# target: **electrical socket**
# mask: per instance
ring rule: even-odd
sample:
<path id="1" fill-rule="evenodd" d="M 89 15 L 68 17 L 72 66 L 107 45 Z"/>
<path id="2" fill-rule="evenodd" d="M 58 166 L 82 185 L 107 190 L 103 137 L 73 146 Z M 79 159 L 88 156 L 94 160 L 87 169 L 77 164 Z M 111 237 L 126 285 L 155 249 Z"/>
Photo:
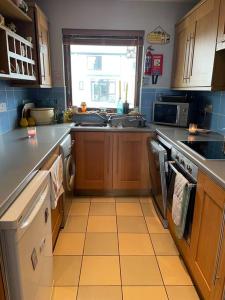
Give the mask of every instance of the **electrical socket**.
<path id="1" fill-rule="evenodd" d="M 1 102 L 0 105 L 0 112 L 5 112 L 7 110 L 6 107 L 6 103 L 5 102 Z"/>

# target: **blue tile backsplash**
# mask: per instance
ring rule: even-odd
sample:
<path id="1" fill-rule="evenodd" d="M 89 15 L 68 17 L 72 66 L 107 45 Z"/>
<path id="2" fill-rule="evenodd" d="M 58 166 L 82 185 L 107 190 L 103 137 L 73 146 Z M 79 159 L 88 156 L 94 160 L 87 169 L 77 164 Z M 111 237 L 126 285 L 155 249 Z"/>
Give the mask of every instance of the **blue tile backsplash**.
<path id="1" fill-rule="evenodd" d="M 9 82 L 0 80 L 0 103 L 6 103 L 6 112 L 0 112 L 0 135 L 7 132 L 12 130 L 18 126 L 18 120 L 21 116 L 22 106 L 27 102 L 34 102 L 37 107 L 53 107 L 61 111 L 65 109 L 65 88 L 63 87 L 41 89 L 37 88 L 19 88 L 10 86 Z"/>
<path id="2" fill-rule="evenodd" d="M 66 106 L 65 97 L 65 87 L 57 87 L 40 89 L 38 88 L 23 88 L 11 87 L 7 81 L 0 80 L 0 103 L 6 103 L 6 112 L 0 112 L 0 134 L 2 134 L 12 130 L 18 126 L 18 120 L 21 116 L 21 110 L 25 102 L 34 102 L 37 107 L 53 107 L 60 111 L 64 110 Z M 192 99 L 192 122 L 195 121 L 202 127 L 210 129 L 221 133 L 225 133 L 225 92 L 192 92 L 188 94 Z M 153 101 L 157 100 L 162 95 L 180 95 L 185 92 L 164 89 L 142 88 L 141 93 L 141 101 L 140 110 L 145 116 L 148 122 L 152 122 L 152 107 Z M 208 104 L 212 106 L 212 112 L 205 112 L 205 108 Z"/>

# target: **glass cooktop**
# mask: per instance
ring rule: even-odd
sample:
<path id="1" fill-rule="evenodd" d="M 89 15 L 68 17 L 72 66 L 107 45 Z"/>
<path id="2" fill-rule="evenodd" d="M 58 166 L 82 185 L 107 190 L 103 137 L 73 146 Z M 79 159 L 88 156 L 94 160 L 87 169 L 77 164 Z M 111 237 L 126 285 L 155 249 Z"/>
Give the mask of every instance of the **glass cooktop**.
<path id="1" fill-rule="evenodd" d="M 225 160 L 225 145 L 224 141 L 181 141 L 181 142 L 206 159 L 217 160 Z"/>

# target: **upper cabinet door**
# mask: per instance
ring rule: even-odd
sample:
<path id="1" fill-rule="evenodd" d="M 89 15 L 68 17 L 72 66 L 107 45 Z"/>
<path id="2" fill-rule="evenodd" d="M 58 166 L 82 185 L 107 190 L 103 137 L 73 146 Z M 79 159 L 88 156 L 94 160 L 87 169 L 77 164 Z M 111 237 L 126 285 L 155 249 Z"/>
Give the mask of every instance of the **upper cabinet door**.
<path id="1" fill-rule="evenodd" d="M 185 19 L 183 22 L 179 23 L 176 27 L 175 37 L 174 56 L 174 60 L 172 76 L 172 87 L 176 88 L 177 87 L 182 87 L 186 86 L 187 82 L 185 76 L 186 78 L 186 71 L 189 46 L 188 33 L 188 25 Z"/>
<path id="2" fill-rule="evenodd" d="M 217 46 L 217 50 L 225 49 L 225 0 L 221 0 L 220 8 L 219 23 L 218 31 Z"/>
<path id="3" fill-rule="evenodd" d="M 39 67 L 40 81 L 40 85 L 45 86 L 51 86 L 52 82 L 51 81 L 51 72 L 50 55 L 49 38 L 49 34 L 48 21 L 46 17 L 39 7 L 36 6 L 36 18 L 37 34 L 39 53 L 38 52 L 39 58 Z"/>
<path id="4" fill-rule="evenodd" d="M 189 87 L 211 87 L 212 83 L 213 73 L 215 54 L 217 34 L 218 23 L 219 7 L 219 0 L 207 0 L 201 4 L 199 8 L 194 12 L 195 32 L 194 41 L 193 56 L 191 59 L 192 62 L 190 66 L 189 77 L 190 82 L 189 83 Z"/>

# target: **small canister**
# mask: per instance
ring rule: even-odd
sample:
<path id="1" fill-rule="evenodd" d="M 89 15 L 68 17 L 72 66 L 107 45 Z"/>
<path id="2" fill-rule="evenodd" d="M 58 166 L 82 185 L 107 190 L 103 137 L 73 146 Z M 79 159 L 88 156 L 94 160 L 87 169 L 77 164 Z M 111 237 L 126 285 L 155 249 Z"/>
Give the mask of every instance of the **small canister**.
<path id="1" fill-rule="evenodd" d="M 123 114 L 128 114 L 129 112 L 129 103 L 128 102 L 124 102 L 123 105 Z"/>

